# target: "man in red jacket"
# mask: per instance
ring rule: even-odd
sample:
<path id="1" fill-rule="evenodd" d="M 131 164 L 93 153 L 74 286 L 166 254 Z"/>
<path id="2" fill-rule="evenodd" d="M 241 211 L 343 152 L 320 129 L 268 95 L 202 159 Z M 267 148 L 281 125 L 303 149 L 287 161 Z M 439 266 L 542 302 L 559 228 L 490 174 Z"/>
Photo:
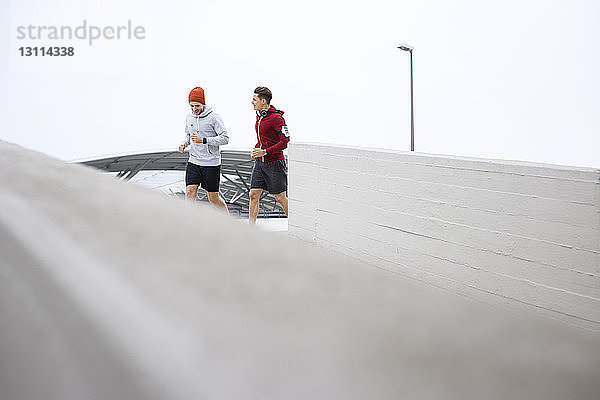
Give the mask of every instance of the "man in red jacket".
<path id="1" fill-rule="evenodd" d="M 270 103 L 273 94 L 267 87 L 257 87 L 254 91 L 252 103 L 257 114 L 255 128 L 257 136 L 257 143 L 251 153 L 251 159 L 255 160 L 252 172 L 251 181 L 249 213 L 249 220 L 251 224 L 255 224 L 259 208 L 259 200 L 263 189 L 274 195 L 288 216 L 288 202 L 286 194 L 287 188 L 287 168 L 283 152 L 290 140 L 287 126 L 283 117 L 284 112 L 276 109 Z"/>

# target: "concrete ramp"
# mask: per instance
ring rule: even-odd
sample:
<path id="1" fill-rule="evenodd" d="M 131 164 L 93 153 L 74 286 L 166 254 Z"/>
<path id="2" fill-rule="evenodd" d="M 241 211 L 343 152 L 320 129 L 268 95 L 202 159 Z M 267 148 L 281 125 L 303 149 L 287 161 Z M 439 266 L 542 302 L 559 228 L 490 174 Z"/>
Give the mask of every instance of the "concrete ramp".
<path id="1" fill-rule="evenodd" d="M 82 166 L 67 164 L 5 142 L 0 142 L 0 400 L 61 399 L 510 399 L 593 399 L 600 391 L 600 335 L 528 313 L 489 306 L 376 268 L 334 255 L 279 234 L 262 232 L 203 207 L 170 198 L 114 179 Z"/>

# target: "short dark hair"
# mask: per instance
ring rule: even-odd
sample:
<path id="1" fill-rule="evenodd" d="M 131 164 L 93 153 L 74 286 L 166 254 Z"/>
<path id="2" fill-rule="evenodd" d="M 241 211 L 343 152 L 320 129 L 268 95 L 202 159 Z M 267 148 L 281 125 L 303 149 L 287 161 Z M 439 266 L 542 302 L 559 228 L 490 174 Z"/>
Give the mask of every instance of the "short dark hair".
<path id="1" fill-rule="evenodd" d="M 256 93 L 260 99 L 265 99 L 269 105 L 272 98 L 272 94 L 271 90 L 266 87 L 262 87 L 258 86 L 254 91 L 255 95 Z"/>

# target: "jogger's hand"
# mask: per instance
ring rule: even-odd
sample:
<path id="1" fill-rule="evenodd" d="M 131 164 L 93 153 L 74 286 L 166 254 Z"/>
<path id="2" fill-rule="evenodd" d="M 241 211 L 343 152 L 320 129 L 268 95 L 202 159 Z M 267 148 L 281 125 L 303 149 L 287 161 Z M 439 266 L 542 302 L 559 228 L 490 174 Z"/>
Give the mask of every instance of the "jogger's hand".
<path id="1" fill-rule="evenodd" d="M 255 148 L 252 150 L 251 157 L 253 159 L 254 159 L 258 157 L 262 157 L 264 154 L 263 150 L 259 148 Z"/>

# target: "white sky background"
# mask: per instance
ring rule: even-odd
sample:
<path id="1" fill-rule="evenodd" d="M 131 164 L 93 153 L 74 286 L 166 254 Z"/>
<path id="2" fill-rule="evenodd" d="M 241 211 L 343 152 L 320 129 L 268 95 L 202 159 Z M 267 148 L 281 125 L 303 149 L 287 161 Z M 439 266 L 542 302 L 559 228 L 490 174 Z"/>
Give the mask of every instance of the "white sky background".
<path id="1" fill-rule="evenodd" d="M 265 84 L 274 91 L 273 105 L 284 110 L 293 141 L 329 143 L 410 150 L 409 54 L 395 48 L 401 41 L 414 45 L 415 147 L 419 152 L 532 161 L 585 166 L 600 167 L 600 0 L 551 1 L 531 0 L 480 1 L 472 0 L 373 1 L 366 2 L 314 0 L 265 2 L 237 1 L 121 1 L 108 5 L 106 1 L 44 0 L 1 0 L 1 77 L 0 138 L 66 160 L 151 150 L 176 149 L 182 138 L 189 90 L 198 85 L 205 88 L 207 100 L 223 118 L 230 133 L 230 148 L 250 149 L 255 142 L 254 115 L 250 102 L 254 87 Z M 17 40 L 16 27 L 22 25 L 81 25 L 84 18 L 91 26 L 124 25 L 128 19 L 146 29 L 145 40 L 97 40 L 91 47 L 84 41 L 45 41 Z M 75 57 L 20 57 L 19 46 L 73 45 Z"/>

